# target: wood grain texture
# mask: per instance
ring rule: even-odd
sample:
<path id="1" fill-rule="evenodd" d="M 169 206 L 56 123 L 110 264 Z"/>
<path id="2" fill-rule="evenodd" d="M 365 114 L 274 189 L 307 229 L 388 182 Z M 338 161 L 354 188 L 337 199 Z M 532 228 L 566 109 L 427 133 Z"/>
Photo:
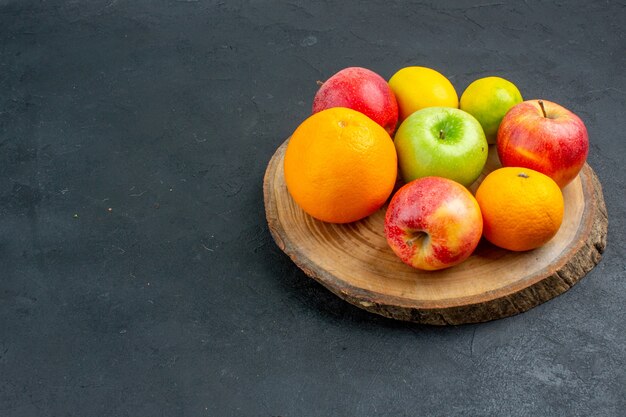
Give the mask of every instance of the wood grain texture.
<path id="1" fill-rule="evenodd" d="M 390 318 L 435 325 L 450 325 L 488 321 L 521 313 L 568 290 L 599 262 L 606 245 L 608 219 L 600 183 L 592 169 L 586 164 L 576 179 L 563 189 L 565 208 L 563 223 L 556 236 L 543 247 L 527 252 L 517 253 L 498 248 L 483 240 L 470 258 L 458 266 L 435 272 L 420 271 L 403 264 L 389 248 L 384 235 L 384 222 L 385 206 L 371 216 L 358 222 L 341 225 L 325 223 L 312 218 L 298 207 L 288 193 L 284 180 L 283 160 L 288 139 L 278 148 L 267 167 L 264 179 L 264 202 L 269 229 L 277 245 L 309 276 L 315 279 L 341 298 L 361 308 Z M 488 160 L 482 175 L 470 188 L 474 191 L 485 175 L 500 166 L 495 148 L 491 145 Z"/>

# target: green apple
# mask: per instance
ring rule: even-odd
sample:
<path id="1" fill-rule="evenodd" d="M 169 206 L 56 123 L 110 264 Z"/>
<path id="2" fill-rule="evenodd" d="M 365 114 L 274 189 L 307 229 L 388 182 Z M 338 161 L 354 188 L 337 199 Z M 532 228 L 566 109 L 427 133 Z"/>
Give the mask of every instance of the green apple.
<path id="1" fill-rule="evenodd" d="M 430 107 L 412 113 L 400 126 L 395 136 L 394 142 L 398 156 L 400 172 L 405 182 L 424 177 L 433 176 L 448 178 L 468 187 L 480 176 L 486 161 L 488 153 L 488 144 L 483 130 L 480 123 L 470 114 L 459 109 L 444 107 Z"/>

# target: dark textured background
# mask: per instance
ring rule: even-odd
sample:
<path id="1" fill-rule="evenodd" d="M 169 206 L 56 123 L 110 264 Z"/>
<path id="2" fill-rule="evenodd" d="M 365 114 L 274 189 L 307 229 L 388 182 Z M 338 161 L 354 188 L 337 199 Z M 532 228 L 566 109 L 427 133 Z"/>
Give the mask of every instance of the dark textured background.
<path id="1" fill-rule="evenodd" d="M 534 0 L 469 2 L 327 1 L 312 4 L 296 1 L 0 0 L 0 416 L 9 416 L 395 416 L 623 416 L 626 405 L 625 169 L 626 3 L 614 1 L 543 3 Z M 591 144 L 589 161 L 603 184 L 609 215 L 609 242 L 603 261 L 569 292 L 522 315 L 486 324 L 441 328 L 407 324 L 380 318 L 346 304 L 300 272 L 273 243 L 265 222 L 262 195 L 263 172 L 274 151 L 309 113 L 316 83 L 346 66 L 365 66 L 387 77 L 407 65 L 429 66 L 448 76 L 460 93 L 475 78 L 496 74 L 514 82 L 526 98 L 545 98 L 559 103 L 579 114 L 588 126 Z"/>

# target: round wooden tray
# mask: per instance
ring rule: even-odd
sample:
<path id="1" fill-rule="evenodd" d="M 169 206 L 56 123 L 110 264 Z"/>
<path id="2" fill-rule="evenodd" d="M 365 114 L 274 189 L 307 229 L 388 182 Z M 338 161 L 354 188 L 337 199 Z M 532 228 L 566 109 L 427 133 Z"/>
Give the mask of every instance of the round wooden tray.
<path id="1" fill-rule="evenodd" d="M 527 252 L 512 252 L 498 248 L 483 240 L 469 259 L 455 267 L 435 272 L 425 272 L 411 268 L 400 261 L 387 245 L 383 225 L 386 206 L 367 218 L 357 222 L 341 225 L 324 223 L 309 216 L 297 206 L 288 193 L 284 179 L 283 160 L 288 139 L 278 148 L 268 165 L 264 179 L 264 202 L 269 229 L 277 245 L 309 276 L 317 280 L 338 296 L 361 308 L 390 318 L 437 325 L 448 325 L 488 321 L 521 313 L 568 290 L 599 262 L 606 243 L 608 220 L 600 183 L 592 169 L 586 164 L 576 179 L 563 189 L 565 209 L 563 222 L 556 236 L 543 247 Z M 489 157 L 482 175 L 471 188 L 473 192 L 485 175 L 500 165 L 494 146 L 490 146 Z"/>

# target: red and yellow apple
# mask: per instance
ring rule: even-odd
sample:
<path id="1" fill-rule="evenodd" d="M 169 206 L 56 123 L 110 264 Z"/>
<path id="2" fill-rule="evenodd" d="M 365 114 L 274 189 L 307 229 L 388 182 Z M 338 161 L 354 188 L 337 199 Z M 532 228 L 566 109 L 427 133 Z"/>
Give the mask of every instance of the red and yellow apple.
<path id="1" fill-rule="evenodd" d="M 557 104 L 546 100 L 529 100 L 518 104 L 510 109 L 503 118 L 498 131 L 497 142 L 497 151 L 502 165 L 506 167 L 523 167 L 538 171 L 550 177 L 562 188 L 572 181 L 576 177 L 586 161 L 589 146 L 587 129 L 581 119 L 572 112 Z"/>
<path id="2" fill-rule="evenodd" d="M 457 182 L 441 177 L 424 177 L 410 182 L 399 189 L 393 197 L 386 212 L 384 227 L 387 242 L 396 255 L 405 263 L 413 267 L 424 270 L 438 270 L 459 264 L 470 256 L 478 244 L 482 235 L 483 223 L 481 212 L 477 202 L 470 192 Z"/>
<path id="3" fill-rule="evenodd" d="M 326 109 L 336 107 L 346 107 L 361 112 L 380 125 L 391 135 L 395 130 L 398 119 L 398 106 L 395 95 L 385 80 L 378 74 L 368 69 L 359 67 L 349 67 L 338 72 L 323 83 L 315 95 L 313 103 L 313 114 Z"/>

